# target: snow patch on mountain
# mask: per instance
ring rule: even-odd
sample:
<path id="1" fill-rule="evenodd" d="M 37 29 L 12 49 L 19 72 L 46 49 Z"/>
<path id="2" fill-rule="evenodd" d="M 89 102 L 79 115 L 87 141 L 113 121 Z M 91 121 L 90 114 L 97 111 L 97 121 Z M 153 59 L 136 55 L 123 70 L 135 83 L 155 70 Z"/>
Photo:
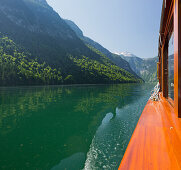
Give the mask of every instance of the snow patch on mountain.
<path id="1" fill-rule="evenodd" d="M 127 52 L 115 52 L 114 54 L 126 57 L 137 57 L 135 55 L 131 53 L 126 51 Z"/>

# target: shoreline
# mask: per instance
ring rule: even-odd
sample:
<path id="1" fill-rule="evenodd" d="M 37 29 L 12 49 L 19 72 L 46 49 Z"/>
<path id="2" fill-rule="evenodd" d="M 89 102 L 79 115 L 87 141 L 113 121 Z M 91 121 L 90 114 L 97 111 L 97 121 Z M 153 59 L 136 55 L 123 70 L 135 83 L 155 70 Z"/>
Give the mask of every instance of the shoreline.
<path id="1" fill-rule="evenodd" d="M 59 85 L 25 85 L 9 86 L 0 86 L 0 89 L 7 88 L 27 88 L 32 87 L 30 88 L 35 87 L 46 87 L 44 88 L 49 87 L 72 87 L 87 86 L 99 86 L 112 85 L 116 85 L 131 84 L 141 84 L 139 85 L 144 84 L 154 84 L 157 82 L 146 82 L 142 83 L 119 83 L 113 84 L 115 83 L 109 84 L 75 84 Z"/>

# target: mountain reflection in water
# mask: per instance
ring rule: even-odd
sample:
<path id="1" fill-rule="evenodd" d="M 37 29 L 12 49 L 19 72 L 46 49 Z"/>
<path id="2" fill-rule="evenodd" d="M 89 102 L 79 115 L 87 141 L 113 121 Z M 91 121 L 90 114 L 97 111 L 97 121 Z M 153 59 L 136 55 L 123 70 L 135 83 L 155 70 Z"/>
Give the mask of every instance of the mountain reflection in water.
<path id="1" fill-rule="evenodd" d="M 119 85 L 105 85 L 83 86 L 61 86 L 39 87 L 27 87 L 5 88 L 0 88 L 0 153 L 0 169 L 53 169 L 51 170 L 66 169 L 72 170 L 81 169 L 115 169 L 118 167 L 133 131 L 148 99 L 151 91 L 154 86 L 153 84 L 123 84 Z"/>

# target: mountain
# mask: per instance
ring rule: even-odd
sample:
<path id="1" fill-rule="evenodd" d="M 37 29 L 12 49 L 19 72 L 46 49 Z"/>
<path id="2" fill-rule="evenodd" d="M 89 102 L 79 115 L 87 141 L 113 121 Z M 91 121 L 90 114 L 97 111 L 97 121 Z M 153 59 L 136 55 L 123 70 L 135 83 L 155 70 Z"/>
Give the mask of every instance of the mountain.
<path id="1" fill-rule="evenodd" d="M 62 83 L 62 79 L 61 70 L 55 69 L 53 69 L 48 65 L 44 62 L 45 63 L 40 63 L 35 59 L 30 59 L 29 56 L 30 54 L 26 52 L 19 47 L 11 40 L 7 37 L 4 37 L 1 33 L 0 35 L 0 85 L 2 86 L 15 85 L 30 85 L 51 84 L 60 84 Z"/>
<path id="2" fill-rule="evenodd" d="M 135 55 L 128 52 L 124 52 L 120 53 L 115 53 L 118 55 L 129 63 L 134 72 L 140 76 L 144 81 L 149 82 L 153 82 L 157 81 L 157 67 L 158 57 L 150 58 L 146 59 L 140 58 L 136 56 Z"/>
<path id="3" fill-rule="evenodd" d="M 7 56 L 14 60 L 13 67 L 15 67 L 15 71 L 13 75 L 16 80 L 16 85 L 21 83 L 20 78 L 26 80 L 26 84 L 38 84 L 38 82 L 45 84 L 51 84 L 94 83 L 109 83 L 142 82 L 142 80 L 134 75 L 116 65 L 109 59 L 101 53 L 91 46 L 89 46 L 83 42 L 64 20 L 47 4 L 46 0 L 0 0 L 0 29 L 1 35 L 0 40 L 1 42 L 0 47 L 2 50 L 0 57 Z M 52 78 L 47 78 L 46 82 L 42 78 L 42 76 L 38 79 L 32 75 L 38 70 L 38 74 L 43 73 L 43 71 L 46 67 L 50 68 L 50 75 L 56 77 Z M 19 72 L 19 68 L 22 62 L 25 62 L 26 70 L 24 67 L 24 76 L 20 76 Z M 1 73 L 0 78 L 8 78 L 8 69 L 4 68 Z M 42 67 L 40 68 L 35 67 L 35 71 L 31 63 L 36 62 Z M 5 60 L 3 58 L 0 65 L 3 65 Z M 24 53 L 25 55 L 24 60 L 22 56 Z M 20 53 L 20 57 L 16 53 L 16 52 Z M 4 42 L 6 38 L 7 42 Z"/>
<path id="4" fill-rule="evenodd" d="M 101 45 L 88 37 L 84 36 L 84 35 L 82 31 L 73 21 L 65 19 L 65 21 L 71 28 L 82 41 L 86 44 L 93 47 L 102 53 L 107 57 L 116 65 L 123 69 L 124 69 L 134 75 L 135 77 L 140 78 L 131 68 L 128 62 L 125 60 L 121 58 L 119 57 L 121 56 L 112 53 Z"/>

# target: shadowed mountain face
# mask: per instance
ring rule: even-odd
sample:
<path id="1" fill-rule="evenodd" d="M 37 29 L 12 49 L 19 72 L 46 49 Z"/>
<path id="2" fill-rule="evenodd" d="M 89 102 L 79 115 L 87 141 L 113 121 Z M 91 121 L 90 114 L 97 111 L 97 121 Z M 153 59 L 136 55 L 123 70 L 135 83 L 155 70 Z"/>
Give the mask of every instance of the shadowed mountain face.
<path id="1" fill-rule="evenodd" d="M 98 51 L 95 50 L 91 47 L 86 45 L 60 16 L 49 6 L 45 0 L 0 0 L 0 31 L 3 36 L 7 36 L 11 40 L 18 46 L 18 51 L 21 47 L 21 52 L 29 53 L 28 58 L 34 60 L 37 58 L 39 63 L 45 63 L 53 69 L 61 70 L 62 77 L 62 82 L 67 84 L 74 83 L 108 83 L 135 82 L 141 82 L 142 80 L 134 75 L 120 68 L 114 64 L 111 60 L 104 56 Z M 14 52 L 10 51 L 13 58 L 14 56 Z M 9 51 L 4 54 L 9 55 Z M 53 84 L 54 81 L 48 84 Z"/>
<path id="2" fill-rule="evenodd" d="M 56 63 L 57 58 L 61 59 L 66 53 L 66 49 L 69 48 L 73 51 L 76 51 L 76 48 L 79 47 L 79 50 L 83 50 L 84 44 L 80 41 L 72 30 L 68 26 L 51 7 L 46 4 L 46 1 L 32 0 L 0 0 L 0 20 L 1 26 L 0 31 L 19 44 L 31 51 L 32 55 L 49 59 L 51 61 L 52 59 L 48 57 L 50 56 L 54 59 L 53 63 Z M 59 53 L 59 56 L 56 55 Z"/>
<path id="3" fill-rule="evenodd" d="M 146 59 L 140 58 L 130 53 L 126 52 L 122 53 L 118 54 L 118 55 L 129 63 L 131 68 L 132 68 L 134 72 L 140 76 L 145 82 L 153 82 L 157 81 L 157 67 L 158 57 L 150 58 Z"/>
<path id="4" fill-rule="evenodd" d="M 81 40 L 83 40 L 84 43 L 89 45 L 100 51 L 102 53 L 107 57 L 115 64 L 121 68 L 125 69 L 126 70 L 138 78 L 140 78 L 132 69 L 127 61 L 121 58 L 119 57 L 121 56 L 112 53 L 101 45 L 88 37 L 84 36 L 82 31 L 73 21 L 65 19 L 65 21 L 77 35 Z"/>

